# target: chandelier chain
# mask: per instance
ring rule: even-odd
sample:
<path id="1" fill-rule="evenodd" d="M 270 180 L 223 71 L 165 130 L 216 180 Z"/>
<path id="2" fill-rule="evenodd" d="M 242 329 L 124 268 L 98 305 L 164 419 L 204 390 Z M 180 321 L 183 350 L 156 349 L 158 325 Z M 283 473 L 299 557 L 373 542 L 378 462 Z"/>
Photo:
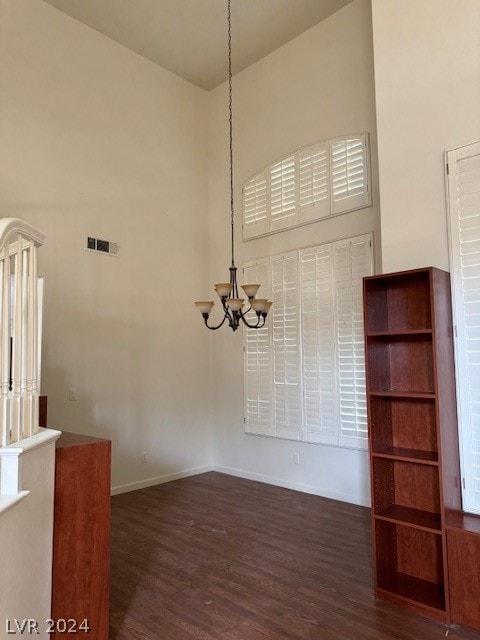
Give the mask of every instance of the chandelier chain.
<path id="1" fill-rule="evenodd" d="M 265 326 L 269 310 L 273 302 L 265 299 L 254 299 L 261 284 L 250 283 L 242 287 L 248 299 L 249 305 L 247 309 L 242 308 L 245 301 L 239 295 L 237 279 L 237 270 L 234 257 L 234 187 L 233 164 L 233 119 L 232 96 L 232 40 L 231 17 L 231 0 L 227 0 L 227 14 L 228 72 L 228 107 L 229 129 L 230 201 L 231 235 L 231 261 L 229 283 L 220 283 L 214 286 L 220 298 L 224 315 L 218 325 L 209 324 L 209 316 L 214 304 L 214 301 L 198 301 L 194 303 L 201 312 L 206 327 L 211 330 L 217 330 L 227 322 L 232 330 L 236 331 L 242 324 L 251 329 L 259 329 Z"/>
<path id="2" fill-rule="evenodd" d="M 228 0 L 227 6 L 228 20 L 228 71 L 229 93 L 229 137 L 230 181 L 230 201 L 231 223 L 231 241 L 232 267 L 235 266 L 234 255 L 234 195 L 233 172 L 233 119 L 232 96 L 232 44 L 231 21 L 231 0 Z"/>

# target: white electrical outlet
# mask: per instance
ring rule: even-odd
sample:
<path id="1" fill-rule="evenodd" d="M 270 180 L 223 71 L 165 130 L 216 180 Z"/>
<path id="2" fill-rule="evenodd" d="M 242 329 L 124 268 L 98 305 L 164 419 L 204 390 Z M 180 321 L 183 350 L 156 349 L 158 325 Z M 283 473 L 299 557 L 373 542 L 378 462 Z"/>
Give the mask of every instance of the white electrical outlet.
<path id="1" fill-rule="evenodd" d="M 76 391 L 72 390 L 69 390 L 69 400 L 72 401 L 77 401 L 77 395 Z"/>
<path id="2" fill-rule="evenodd" d="M 300 456 L 298 452 L 294 452 L 293 457 L 293 462 L 296 464 L 300 464 Z"/>
<path id="3" fill-rule="evenodd" d="M 147 463 L 147 452 L 142 452 L 140 455 L 140 459 L 141 463 Z"/>

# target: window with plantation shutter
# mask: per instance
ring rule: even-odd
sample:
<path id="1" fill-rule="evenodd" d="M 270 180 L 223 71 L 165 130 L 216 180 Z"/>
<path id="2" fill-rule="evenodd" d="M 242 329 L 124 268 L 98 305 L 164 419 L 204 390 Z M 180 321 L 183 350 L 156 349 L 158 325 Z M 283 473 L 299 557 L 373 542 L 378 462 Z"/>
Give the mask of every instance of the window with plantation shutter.
<path id="1" fill-rule="evenodd" d="M 337 242 L 334 248 L 335 294 L 335 326 L 338 360 L 338 386 L 340 431 L 339 435 L 340 443 L 349 446 L 362 446 L 366 443 L 368 435 L 367 418 L 364 346 L 362 283 L 363 277 L 372 273 L 372 264 L 370 246 L 370 238 L 364 236 L 349 240 Z"/>
<path id="2" fill-rule="evenodd" d="M 329 176 L 329 161 L 328 148 L 326 144 L 322 144 L 298 152 L 299 215 L 301 223 L 313 220 L 329 215 L 330 211 Z"/>
<path id="3" fill-rule="evenodd" d="M 243 184 L 243 236 L 245 240 L 307 223 L 326 217 L 366 207 L 371 205 L 371 192 L 369 184 L 369 147 L 367 134 L 356 134 L 326 141 L 301 149 L 270 165 Z"/>
<path id="4" fill-rule="evenodd" d="M 349 137 L 351 138 L 331 140 L 332 206 L 332 212 L 337 213 L 359 208 L 368 205 L 369 197 L 367 186 L 367 157 L 366 142 L 364 137 Z"/>
<path id="5" fill-rule="evenodd" d="M 281 229 L 291 226 L 291 220 L 295 216 L 296 192 L 295 158 L 292 156 L 284 159 L 271 166 L 270 173 L 270 227 L 272 230 Z"/>
<path id="6" fill-rule="evenodd" d="M 331 244 L 300 250 L 302 330 L 304 427 L 306 441 L 328 444 L 335 444 L 337 431 L 336 392 L 336 365 L 334 311 L 334 283 L 333 279 L 334 269 L 332 258 L 333 249 Z"/>
<path id="7" fill-rule="evenodd" d="M 301 401 L 299 327 L 298 280 L 298 265 L 297 252 L 292 252 L 271 258 L 271 284 L 273 305 L 272 310 L 272 348 L 274 364 L 273 383 L 274 415 L 275 436 L 297 439 L 301 439 Z"/>
<path id="8" fill-rule="evenodd" d="M 446 154 L 450 237 L 450 260 L 452 284 L 454 320 L 456 327 L 455 351 L 461 463 L 463 482 L 463 507 L 466 511 L 480 514 L 480 143 L 450 151 Z"/>
<path id="9" fill-rule="evenodd" d="M 245 330 L 245 419 L 247 432 L 318 443 L 366 449 L 367 435 L 363 332 L 362 279 L 373 272 L 371 233 L 362 236 L 278 255 L 261 261 L 269 273 L 266 281 L 270 282 L 271 294 L 274 303 L 260 345 L 253 335 L 257 330 Z M 264 407 L 268 407 L 264 422 L 257 425 L 259 407 L 260 385 L 264 391 Z M 252 269 L 257 268 L 258 262 L 245 264 L 246 279 L 251 280 Z M 266 431 L 265 424 L 272 425 L 271 432 Z M 267 385 L 267 370 L 270 377 Z"/>
<path id="10" fill-rule="evenodd" d="M 272 355 L 270 347 L 270 334 L 268 326 L 260 329 L 246 329 L 244 341 L 245 345 L 245 418 L 246 432 L 250 425 L 255 425 L 255 434 L 273 435 L 273 407 L 271 393 L 271 384 L 273 368 Z M 244 268 L 244 282 L 249 283 L 263 283 L 259 295 L 270 298 L 269 275 L 269 261 L 265 259 L 246 264 Z M 246 317 L 251 324 L 256 324 L 257 318 L 255 312 L 250 312 Z"/>
<path id="11" fill-rule="evenodd" d="M 264 234 L 268 231 L 268 216 L 267 212 L 268 206 L 267 181 L 267 174 L 263 172 L 246 182 L 243 188 L 244 202 L 244 235 L 247 237 Z"/>

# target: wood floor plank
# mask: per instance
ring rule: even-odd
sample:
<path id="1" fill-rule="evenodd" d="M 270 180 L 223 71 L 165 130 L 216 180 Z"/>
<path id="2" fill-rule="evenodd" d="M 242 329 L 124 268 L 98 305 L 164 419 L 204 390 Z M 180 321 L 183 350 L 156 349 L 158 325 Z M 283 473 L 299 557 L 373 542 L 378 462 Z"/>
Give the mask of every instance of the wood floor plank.
<path id="1" fill-rule="evenodd" d="M 420 640 L 441 640 L 447 631 L 443 625 L 373 598 L 370 538 L 370 511 L 365 508 L 211 472 L 197 476 L 113 497 L 112 504 L 111 640 Z M 480 640 L 480 635 L 458 627 L 448 630 L 449 640 Z"/>

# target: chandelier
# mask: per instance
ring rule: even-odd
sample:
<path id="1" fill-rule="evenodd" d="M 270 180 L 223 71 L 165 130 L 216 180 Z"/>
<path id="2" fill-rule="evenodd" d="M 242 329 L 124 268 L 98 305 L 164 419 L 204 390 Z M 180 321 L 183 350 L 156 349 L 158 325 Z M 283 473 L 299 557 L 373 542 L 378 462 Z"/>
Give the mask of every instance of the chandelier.
<path id="1" fill-rule="evenodd" d="M 233 184 L 233 138 L 232 115 L 232 57 L 231 34 L 231 0 L 227 1 L 228 46 L 228 72 L 229 94 L 229 149 L 230 171 L 230 211 L 231 233 L 231 261 L 229 282 L 219 283 L 213 285 L 220 299 L 223 310 L 223 317 L 217 325 L 209 325 L 209 317 L 215 301 L 198 301 L 194 303 L 201 313 L 206 327 L 212 330 L 218 330 L 226 321 L 232 330 L 236 331 L 241 323 L 250 328 L 257 329 L 264 327 L 268 312 L 273 302 L 263 298 L 256 298 L 260 284 L 246 284 L 241 287 L 248 300 L 247 307 L 244 307 L 246 300 L 240 297 L 237 281 L 237 269 L 234 258 L 234 207 Z M 253 322 L 246 317 L 251 312 L 256 314 L 256 322 L 253 315 Z"/>

